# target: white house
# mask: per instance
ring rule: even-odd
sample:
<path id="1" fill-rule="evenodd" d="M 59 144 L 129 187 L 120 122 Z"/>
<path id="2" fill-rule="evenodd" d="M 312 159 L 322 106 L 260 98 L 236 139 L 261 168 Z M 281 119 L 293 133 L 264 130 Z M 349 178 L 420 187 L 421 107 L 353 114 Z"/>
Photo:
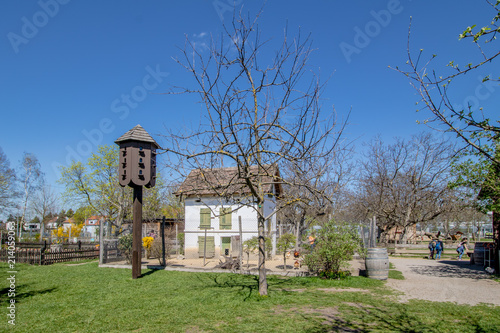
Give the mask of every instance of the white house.
<path id="1" fill-rule="evenodd" d="M 105 217 L 101 216 L 90 216 L 92 217 L 86 219 L 82 231 L 84 236 L 87 237 L 93 238 L 97 238 L 99 233 L 99 228 L 101 224 L 101 220 L 104 225 L 105 219 Z"/>
<path id="2" fill-rule="evenodd" d="M 242 242 L 258 235 L 258 216 L 255 201 L 244 181 L 238 176 L 241 171 L 234 167 L 216 169 L 197 169 L 191 171 L 176 193 L 184 201 L 185 213 L 185 254 L 187 258 L 194 258 L 203 257 L 205 252 L 206 257 L 217 257 L 224 255 L 236 257 L 239 253 L 240 235 L 239 222 L 241 218 L 241 226 Z M 266 233 L 270 232 L 273 244 L 273 254 L 276 247 L 276 216 L 274 212 L 276 205 L 276 196 L 281 193 L 281 185 L 275 181 L 278 174 L 278 168 L 268 165 L 263 174 L 261 166 L 261 181 L 266 198 L 263 207 L 264 215 L 270 218 L 265 222 Z M 258 167 L 251 167 L 248 171 L 257 177 Z"/>

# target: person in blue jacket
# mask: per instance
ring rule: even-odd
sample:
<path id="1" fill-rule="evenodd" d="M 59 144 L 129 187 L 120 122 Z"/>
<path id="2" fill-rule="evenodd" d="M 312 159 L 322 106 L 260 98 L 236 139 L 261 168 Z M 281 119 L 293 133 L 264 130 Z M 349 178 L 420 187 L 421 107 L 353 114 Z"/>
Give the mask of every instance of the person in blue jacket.
<path id="1" fill-rule="evenodd" d="M 441 238 L 438 238 L 437 242 L 436 240 L 436 245 L 435 249 L 436 253 L 435 259 L 441 259 L 441 255 L 444 249 L 444 246 L 443 242 Z"/>

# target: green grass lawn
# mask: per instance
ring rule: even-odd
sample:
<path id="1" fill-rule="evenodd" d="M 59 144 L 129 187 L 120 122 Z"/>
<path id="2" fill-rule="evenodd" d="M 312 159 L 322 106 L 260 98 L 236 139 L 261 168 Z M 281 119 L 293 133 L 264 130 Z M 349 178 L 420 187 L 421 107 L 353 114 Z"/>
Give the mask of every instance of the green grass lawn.
<path id="1" fill-rule="evenodd" d="M 397 302 L 396 297 L 383 282 L 362 277 L 353 277 L 343 280 L 324 280 L 317 278 L 287 278 L 268 275 L 269 297 L 258 296 L 256 277 L 233 274 L 197 273 L 143 270 L 143 277 L 133 280 L 129 269 L 99 268 L 95 261 L 81 265 L 69 266 L 62 264 L 40 266 L 16 265 L 16 326 L 11 328 L 6 319 L 8 301 L 7 266 L 0 263 L 0 277 L 3 282 L 1 296 L 3 316 L 0 325 L 0 332 L 184 332 L 333 332 L 337 331 L 382 332 L 498 332 L 500 328 L 500 308 L 486 305 L 472 306 L 423 301 Z"/>

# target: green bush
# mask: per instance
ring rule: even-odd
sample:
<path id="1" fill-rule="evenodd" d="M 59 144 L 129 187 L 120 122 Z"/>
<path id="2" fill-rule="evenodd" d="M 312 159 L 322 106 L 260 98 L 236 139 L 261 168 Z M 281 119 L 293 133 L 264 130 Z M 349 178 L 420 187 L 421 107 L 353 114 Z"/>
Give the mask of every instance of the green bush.
<path id="1" fill-rule="evenodd" d="M 305 256 L 304 261 L 310 271 L 320 276 L 328 278 L 342 278 L 350 275 L 342 270 L 349 267 L 349 262 L 353 257 L 356 252 L 362 254 L 363 250 L 362 241 L 358 234 L 356 228 L 345 223 L 336 222 L 332 220 L 328 222 L 317 232 L 315 246 L 311 253 Z"/>
<path id="2" fill-rule="evenodd" d="M 128 234 L 119 238 L 118 243 L 118 248 L 123 255 L 125 256 L 126 260 L 129 264 L 131 263 L 132 249 L 133 240 L 133 236 L 132 234 Z"/>

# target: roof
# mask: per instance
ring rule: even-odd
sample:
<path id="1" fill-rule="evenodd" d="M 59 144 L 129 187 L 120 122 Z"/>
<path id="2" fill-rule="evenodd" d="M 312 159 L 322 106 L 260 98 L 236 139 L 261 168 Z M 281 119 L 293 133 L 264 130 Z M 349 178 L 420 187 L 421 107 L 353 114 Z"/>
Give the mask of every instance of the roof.
<path id="1" fill-rule="evenodd" d="M 239 194 L 250 194 L 250 190 L 246 183 L 246 179 L 257 179 L 260 169 L 256 166 L 251 166 L 245 175 L 242 170 L 237 167 L 220 168 L 212 169 L 195 169 L 190 172 L 175 194 L 178 196 L 225 196 Z M 265 193 L 281 193 L 281 185 L 276 181 L 279 177 L 279 171 L 277 167 L 272 165 L 266 165 L 261 168 L 260 172 Z"/>
<path id="2" fill-rule="evenodd" d="M 124 134 L 114 142 L 118 144 L 121 142 L 131 141 L 135 141 L 148 142 L 156 146 L 156 148 L 161 148 L 158 144 L 142 126 L 138 124 L 133 128 Z"/>

